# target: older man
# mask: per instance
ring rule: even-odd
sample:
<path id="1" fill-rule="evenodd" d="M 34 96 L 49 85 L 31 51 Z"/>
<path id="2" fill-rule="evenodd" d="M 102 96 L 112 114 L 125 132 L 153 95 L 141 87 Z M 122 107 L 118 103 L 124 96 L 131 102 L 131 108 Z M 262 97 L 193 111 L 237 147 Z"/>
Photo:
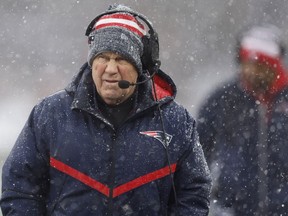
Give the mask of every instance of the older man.
<path id="1" fill-rule="evenodd" d="M 3 168 L 3 182 L 1 204 L 3 215 L 27 215 L 31 216 L 50 215 L 86 215 L 158 215 L 192 215 L 203 216 L 208 214 L 211 182 L 209 171 L 199 142 L 194 120 L 182 106 L 175 102 L 176 88 L 170 77 L 159 69 L 158 52 L 158 40 L 156 33 L 145 18 L 127 7 L 119 5 L 112 7 L 92 21 L 87 30 L 89 45 L 88 61 L 66 89 L 46 98 L 34 107 L 28 120 Z"/>

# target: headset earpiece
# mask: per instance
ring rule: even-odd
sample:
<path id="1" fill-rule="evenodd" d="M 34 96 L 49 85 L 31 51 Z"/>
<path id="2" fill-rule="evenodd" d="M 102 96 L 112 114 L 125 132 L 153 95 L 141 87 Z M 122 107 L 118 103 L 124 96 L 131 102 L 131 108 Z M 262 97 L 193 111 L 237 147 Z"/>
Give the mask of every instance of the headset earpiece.
<path id="1" fill-rule="evenodd" d="M 160 67 L 159 54 L 159 44 L 158 37 L 157 33 L 153 31 L 154 32 L 149 31 L 149 38 L 148 36 L 144 36 L 142 39 L 142 40 L 144 47 L 143 56 L 142 54 L 141 60 L 143 65 L 143 69 L 153 73 L 154 67 Z"/>

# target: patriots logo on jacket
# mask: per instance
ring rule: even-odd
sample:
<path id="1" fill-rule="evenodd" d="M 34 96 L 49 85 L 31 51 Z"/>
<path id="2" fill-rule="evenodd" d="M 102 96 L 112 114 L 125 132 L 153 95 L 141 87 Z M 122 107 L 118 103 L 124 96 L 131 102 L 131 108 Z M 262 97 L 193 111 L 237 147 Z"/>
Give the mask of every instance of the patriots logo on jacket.
<path id="1" fill-rule="evenodd" d="M 145 132 L 141 132 L 139 133 L 147 136 L 152 137 L 156 139 L 161 142 L 164 147 L 169 146 L 169 144 L 171 141 L 173 136 L 169 134 L 165 133 L 166 137 L 166 142 L 165 144 L 164 136 L 164 132 L 162 131 L 143 131 Z"/>

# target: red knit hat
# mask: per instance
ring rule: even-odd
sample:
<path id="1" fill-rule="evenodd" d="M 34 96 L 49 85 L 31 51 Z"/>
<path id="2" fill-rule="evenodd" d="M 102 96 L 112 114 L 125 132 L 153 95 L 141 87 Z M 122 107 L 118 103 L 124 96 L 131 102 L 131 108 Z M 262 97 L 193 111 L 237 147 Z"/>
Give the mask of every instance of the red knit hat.
<path id="1" fill-rule="evenodd" d="M 252 28 L 248 31 L 244 33 L 240 42 L 240 51 L 239 55 L 240 57 L 240 61 L 249 60 L 256 61 L 269 64 L 269 65 L 273 65 L 277 62 L 282 58 L 282 52 L 280 42 L 280 31 L 278 28 L 268 25 L 270 26 L 257 26 Z"/>
<path id="2" fill-rule="evenodd" d="M 248 31 L 244 33 L 240 42 L 239 58 L 240 62 L 247 61 L 255 61 L 266 64 L 272 67 L 276 73 L 275 79 L 265 97 L 269 101 L 273 95 L 285 86 L 286 86 L 288 82 L 288 78 L 282 62 L 283 54 L 280 40 L 280 36 L 281 32 L 277 27 L 270 25 L 265 26 L 257 26 L 252 28 Z M 245 87 L 249 90 L 249 86 Z"/>

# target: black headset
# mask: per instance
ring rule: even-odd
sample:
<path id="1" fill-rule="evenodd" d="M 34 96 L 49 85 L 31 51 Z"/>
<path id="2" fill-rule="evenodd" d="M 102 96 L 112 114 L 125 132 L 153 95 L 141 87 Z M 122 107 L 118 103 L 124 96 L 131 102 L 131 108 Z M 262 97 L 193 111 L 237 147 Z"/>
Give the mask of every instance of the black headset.
<path id="1" fill-rule="evenodd" d="M 129 10 L 121 10 L 113 9 L 113 6 L 110 6 L 107 11 L 99 15 L 91 21 L 91 22 L 88 26 L 85 34 L 88 38 L 88 43 L 92 43 L 91 42 L 94 38 L 89 36 L 92 31 L 95 24 L 102 16 L 117 13 L 127 13 L 133 15 L 139 22 L 139 19 L 143 21 L 149 29 L 148 31 L 149 35 L 145 35 L 142 37 L 143 49 L 143 56 L 142 54 L 141 59 L 143 70 L 144 71 L 148 71 L 149 75 L 152 76 L 157 72 L 161 64 L 161 62 L 159 59 L 159 43 L 158 36 L 157 32 L 153 29 L 152 25 L 148 19 L 143 15 Z"/>

